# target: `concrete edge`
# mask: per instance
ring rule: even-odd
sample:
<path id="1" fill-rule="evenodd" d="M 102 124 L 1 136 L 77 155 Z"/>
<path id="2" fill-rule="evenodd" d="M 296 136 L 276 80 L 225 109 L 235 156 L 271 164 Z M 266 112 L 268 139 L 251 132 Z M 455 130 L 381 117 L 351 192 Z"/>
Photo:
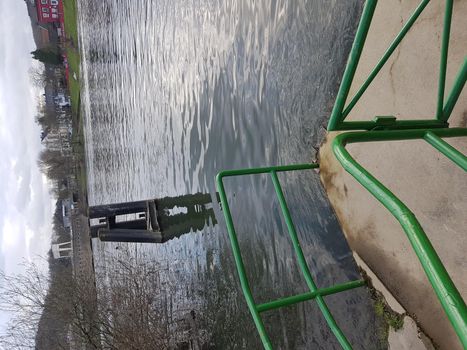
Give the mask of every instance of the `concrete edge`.
<path id="1" fill-rule="evenodd" d="M 381 294 L 388 307 L 394 312 L 402 316 L 404 321 L 402 328 L 398 330 L 394 330 L 391 326 L 388 335 L 388 349 L 407 350 L 435 350 L 436 348 L 430 338 L 423 332 L 415 319 L 409 315 L 405 309 L 377 276 L 359 255 L 355 252 L 352 253 L 357 266 L 365 272 L 374 289 Z"/>

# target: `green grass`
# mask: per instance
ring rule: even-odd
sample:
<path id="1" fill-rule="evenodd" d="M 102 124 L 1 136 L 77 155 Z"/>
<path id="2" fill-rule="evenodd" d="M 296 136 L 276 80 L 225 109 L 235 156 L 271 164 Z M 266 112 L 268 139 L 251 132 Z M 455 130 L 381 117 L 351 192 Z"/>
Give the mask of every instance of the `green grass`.
<path id="1" fill-rule="evenodd" d="M 73 46 L 78 47 L 78 41 L 77 18 L 77 7 L 76 0 L 63 0 L 64 14 L 64 19 L 65 31 L 68 38 L 72 40 Z"/>
<path id="2" fill-rule="evenodd" d="M 64 10 L 64 24 L 66 37 L 65 50 L 67 57 L 69 69 L 69 79 L 68 84 L 71 102 L 72 120 L 73 133 L 72 142 L 72 148 L 75 160 L 75 174 L 79 189 L 82 204 L 81 208 L 85 209 L 87 206 L 87 182 L 85 162 L 85 158 L 83 121 L 80 111 L 80 60 L 78 32 L 77 17 L 77 7 L 76 0 L 63 0 Z"/>
<path id="3" fill-rule="evenodd" d="M 374 306 L 375 312 L 377 316 L 382 317 L 384 316 L 385 308 L 385 304 L 383 300 L 379 299 L 377 299 L 374 304 Z"/>
<path id="4" fill-rule="evenodd" d="M 79 65 L 80 59 L 78 50 L 70 47 L 71 48 L 66 48 L 66 52 L 68 60 L 69 68 L 69 87 L 71 102 L 72 112 L 74 117 L 79 118 L 80 87 L 79 76 Z"/>
<path id="5" fill-rule="evenodd" d="M 79 119 L 79 103 L 80 89 L 79 78 L 80 56 L 78 47 L 79 39 L 78 41 L 77 16 L 77 7 L 76 0 L 63 0 L 64 12 L 64 23 L 66 38 L 66 45 L 65 49 L 68 61 L 69 69 L 69 87 L 72 107 L 73 117 Z"/>
<path id="6" fill-rule="evenodd" d="M 397 331 L 403 327 L 403 319 L 404 315 L 400 315 L 389 308 L 386 303 L 382 295 L 379 295 L 377 299 L 375 300 L 374 305 L 375 312 L 378 317 L 383 317 L 387 325 L 391 327 Z"/>
<path id="7" fill-rule="evenodd" d="M 378 332 L 381 340 L 387 341 L 389 335 L 390 327 L 396 331 L 402 328 L 404 323 L 404 318 L 405 314 L 399 314 L 391 309 L 387 303 L 382 293 L 375 289 L 372 283 L 371 279 L 363 269 L 359 269 L 361 275 L 366 282 L 370 294 L 373 301 L 373 305 L 375 314 L 380 321 L 382 321 L 379 327 Z"/>

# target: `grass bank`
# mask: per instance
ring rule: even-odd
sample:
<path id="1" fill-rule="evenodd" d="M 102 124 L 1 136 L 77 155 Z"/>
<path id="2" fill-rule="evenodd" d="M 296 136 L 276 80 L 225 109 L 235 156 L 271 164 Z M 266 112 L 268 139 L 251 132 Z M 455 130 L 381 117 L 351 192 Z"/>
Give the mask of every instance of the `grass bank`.
<path id="1" fill-rule="evenodd" d="M 78 185 L 83 208 L 87 208 L 87 183 L 85 161 L 85 150 L 84 129 L 82 116 L 80 112 L 80 59 L 77 16 L 78 14 L 76 0 L 63 0 L 64 14 L 64 26 L 66 38 L 65 45 L 65 51 L 68 62 L 69 75 L 68 84 L 71 102 L 72 120 L 73 135 L 72 138 L 72 147 L 75 159 L 75 174 Z"/>
<path id="2" fill-rule="evenodd" d="M 76 0 L 63 0 L 64 12 L 64 26 L 66 37 L 65 50 L 67 57 L 69 69 L 69 87 L 72 106 L 73 118 L 79 120 L 80 119 L 79 112 L 80 85 L 79 82 L 80 60 L 78 35 L 77 24 L 77 7 Z"/>

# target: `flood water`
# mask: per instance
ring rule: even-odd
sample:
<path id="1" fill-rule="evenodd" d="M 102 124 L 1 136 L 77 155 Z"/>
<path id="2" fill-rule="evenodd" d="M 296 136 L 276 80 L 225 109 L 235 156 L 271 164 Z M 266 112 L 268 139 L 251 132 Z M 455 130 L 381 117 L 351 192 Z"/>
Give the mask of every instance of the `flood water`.
<path id="1" fill-rule="evenodd" d="M 163 283 L 154 287 L 172 315 L 195 311 L 198 334 L 191 348 L 234 349 L 261 349 L 261 344 L 241 292 L 222 212 L 217 200 L 214 178 L 217 172 L 227 169 L 312 162 L 321 141 L 362 7 L 362 0 L 320 0 L 121 0 L 109 1 L 79 0 L 79 26 L 82 57 L 82 110 L 84 115 L 90 205 L 155 198 L 174 197 L 200 193 L 210 195 L 209 213 L 183 225 L 173 239 L 163 244 L 126 244 L 93 242 L 96 269 L 106 270 L 106 257 L 119 255 L 122 249 L 163 267 Z M 257 303 L 308 291 L 299 271 L 270 179 L 260 175 L 226 180 L 226 187 L 249 279 Z M 315 171 L 304 171 L 280 176 L 308 263 L 320 288 L 359 277 L 340 228 Z M 263 318 L 275 347 L 283 349 L 339 349 L 338 344 L 313 301 L 266 313 Z M 376 349 L 384 347 L 367 289 L 362 288 L 326 298 L 337 321 L 355 348 Z"/>

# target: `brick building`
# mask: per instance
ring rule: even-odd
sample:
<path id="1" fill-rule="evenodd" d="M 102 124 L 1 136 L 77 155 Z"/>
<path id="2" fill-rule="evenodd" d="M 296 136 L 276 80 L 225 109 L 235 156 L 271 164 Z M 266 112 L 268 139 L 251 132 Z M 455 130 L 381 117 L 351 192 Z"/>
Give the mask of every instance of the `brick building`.
<path id="1" fill-rule="evenodd" d="M 37 15 L 39 23 L 52 23 L 54 22 L 59 23 L 63 23 L 63 5 L 62 0 L 36 0 Z"/>

